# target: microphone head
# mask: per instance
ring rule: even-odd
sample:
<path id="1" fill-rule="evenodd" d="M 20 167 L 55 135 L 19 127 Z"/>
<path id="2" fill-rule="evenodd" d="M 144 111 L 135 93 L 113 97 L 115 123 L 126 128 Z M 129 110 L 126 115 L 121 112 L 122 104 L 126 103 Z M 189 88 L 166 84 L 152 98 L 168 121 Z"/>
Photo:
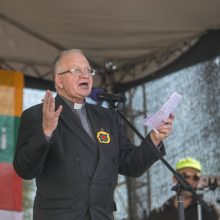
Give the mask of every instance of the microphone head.
<path id="1" fill-rule="evenodd" d="M 89 96 L 87 97 L 89 97 L 93 100 L 96 101 L 100 101 L 99 95 L 105 92 L 104 91 L 104 90 L 100 88 L 96 88 L 92 89 L 92 90 Z"/>
<path id="2" fill-rule="evenodd" d="M 87 97 L 89 97 L 93 100 L 97 102 L 106 101 L 110 103 L 119 102 L 125 102 L 127 100 L 126 97 L 123 96 L 119 94 L 106 93 L 103 89 L 97 88 L 93 88 L 89 96 Z"/>

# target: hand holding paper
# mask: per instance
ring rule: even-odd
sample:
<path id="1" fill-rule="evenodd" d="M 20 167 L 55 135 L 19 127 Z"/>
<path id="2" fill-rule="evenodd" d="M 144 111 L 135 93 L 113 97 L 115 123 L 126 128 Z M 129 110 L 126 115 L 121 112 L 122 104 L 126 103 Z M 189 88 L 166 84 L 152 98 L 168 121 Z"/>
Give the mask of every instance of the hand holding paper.
<path id="1" fill-rule="evenodd" d="M 158 111 L 154 114 L 144 119 L 144 125 L 149 127 L 156 131 L 157 133 L 157 127 L 162 124 L 164 120 L 168 118 L 171 113 L 174 112 L 174 111 L 179 103 L 182 97 L 181 95 L 175 92 L 174 92 L 164 104 L 159 111 Z"/>

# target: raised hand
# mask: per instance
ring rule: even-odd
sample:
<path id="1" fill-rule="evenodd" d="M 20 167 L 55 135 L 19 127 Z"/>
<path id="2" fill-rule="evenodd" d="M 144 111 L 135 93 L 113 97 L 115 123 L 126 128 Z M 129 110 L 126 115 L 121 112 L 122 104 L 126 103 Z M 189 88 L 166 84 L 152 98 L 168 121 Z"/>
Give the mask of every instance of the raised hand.
<path id="1" fill-rule="evenodd" d="M 164 120 L 164 123 L 160 125 L 157 129 L 157 131 L 152 130 L 150 133 L 150 135 L 151 139 L 156 146 L 162 141 L 170 135 L 172 131 L 174 116 L 175 115 L 171 113 L 168 119 Z"/>
<path id="2" fill-rule="evenodd" d="M 42 108 L 43 114 L 43 118 L 42 123 L 43 131 L 46 136 L 50 137 L 55 129 L 56 129 L 58 122 L 59 117 L 62 110 L 62 108 L 61 104 L 55 112 L 55 100 L 52 94 L 49 90 L 47 90 L 45 96 L 43 100 L 43 110 Z"/>

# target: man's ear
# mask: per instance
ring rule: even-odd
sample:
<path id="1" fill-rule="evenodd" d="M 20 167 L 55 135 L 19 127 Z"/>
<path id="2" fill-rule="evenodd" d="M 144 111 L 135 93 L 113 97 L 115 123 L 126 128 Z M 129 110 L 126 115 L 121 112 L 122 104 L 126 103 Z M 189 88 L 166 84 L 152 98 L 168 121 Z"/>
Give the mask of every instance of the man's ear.
<path id="1" fill-rule="evenodd" d="M 54 78 L 55 85 L 59 88 L 63 89 L 61 88 L 63 88 L 62 77 L 58 74 L 56 74 Z"/>

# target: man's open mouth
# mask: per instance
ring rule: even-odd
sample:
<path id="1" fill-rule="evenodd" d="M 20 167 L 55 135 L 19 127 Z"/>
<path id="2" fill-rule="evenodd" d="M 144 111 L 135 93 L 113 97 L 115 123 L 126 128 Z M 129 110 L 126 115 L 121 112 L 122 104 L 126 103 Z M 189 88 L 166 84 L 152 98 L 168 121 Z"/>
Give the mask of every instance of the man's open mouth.
<path id="1" fill-rule="evenodd" d="M 89 87 L 89 83 L 87 82 L 83 82 L 78 85 L 82 88 L 88 88 Z"/>

